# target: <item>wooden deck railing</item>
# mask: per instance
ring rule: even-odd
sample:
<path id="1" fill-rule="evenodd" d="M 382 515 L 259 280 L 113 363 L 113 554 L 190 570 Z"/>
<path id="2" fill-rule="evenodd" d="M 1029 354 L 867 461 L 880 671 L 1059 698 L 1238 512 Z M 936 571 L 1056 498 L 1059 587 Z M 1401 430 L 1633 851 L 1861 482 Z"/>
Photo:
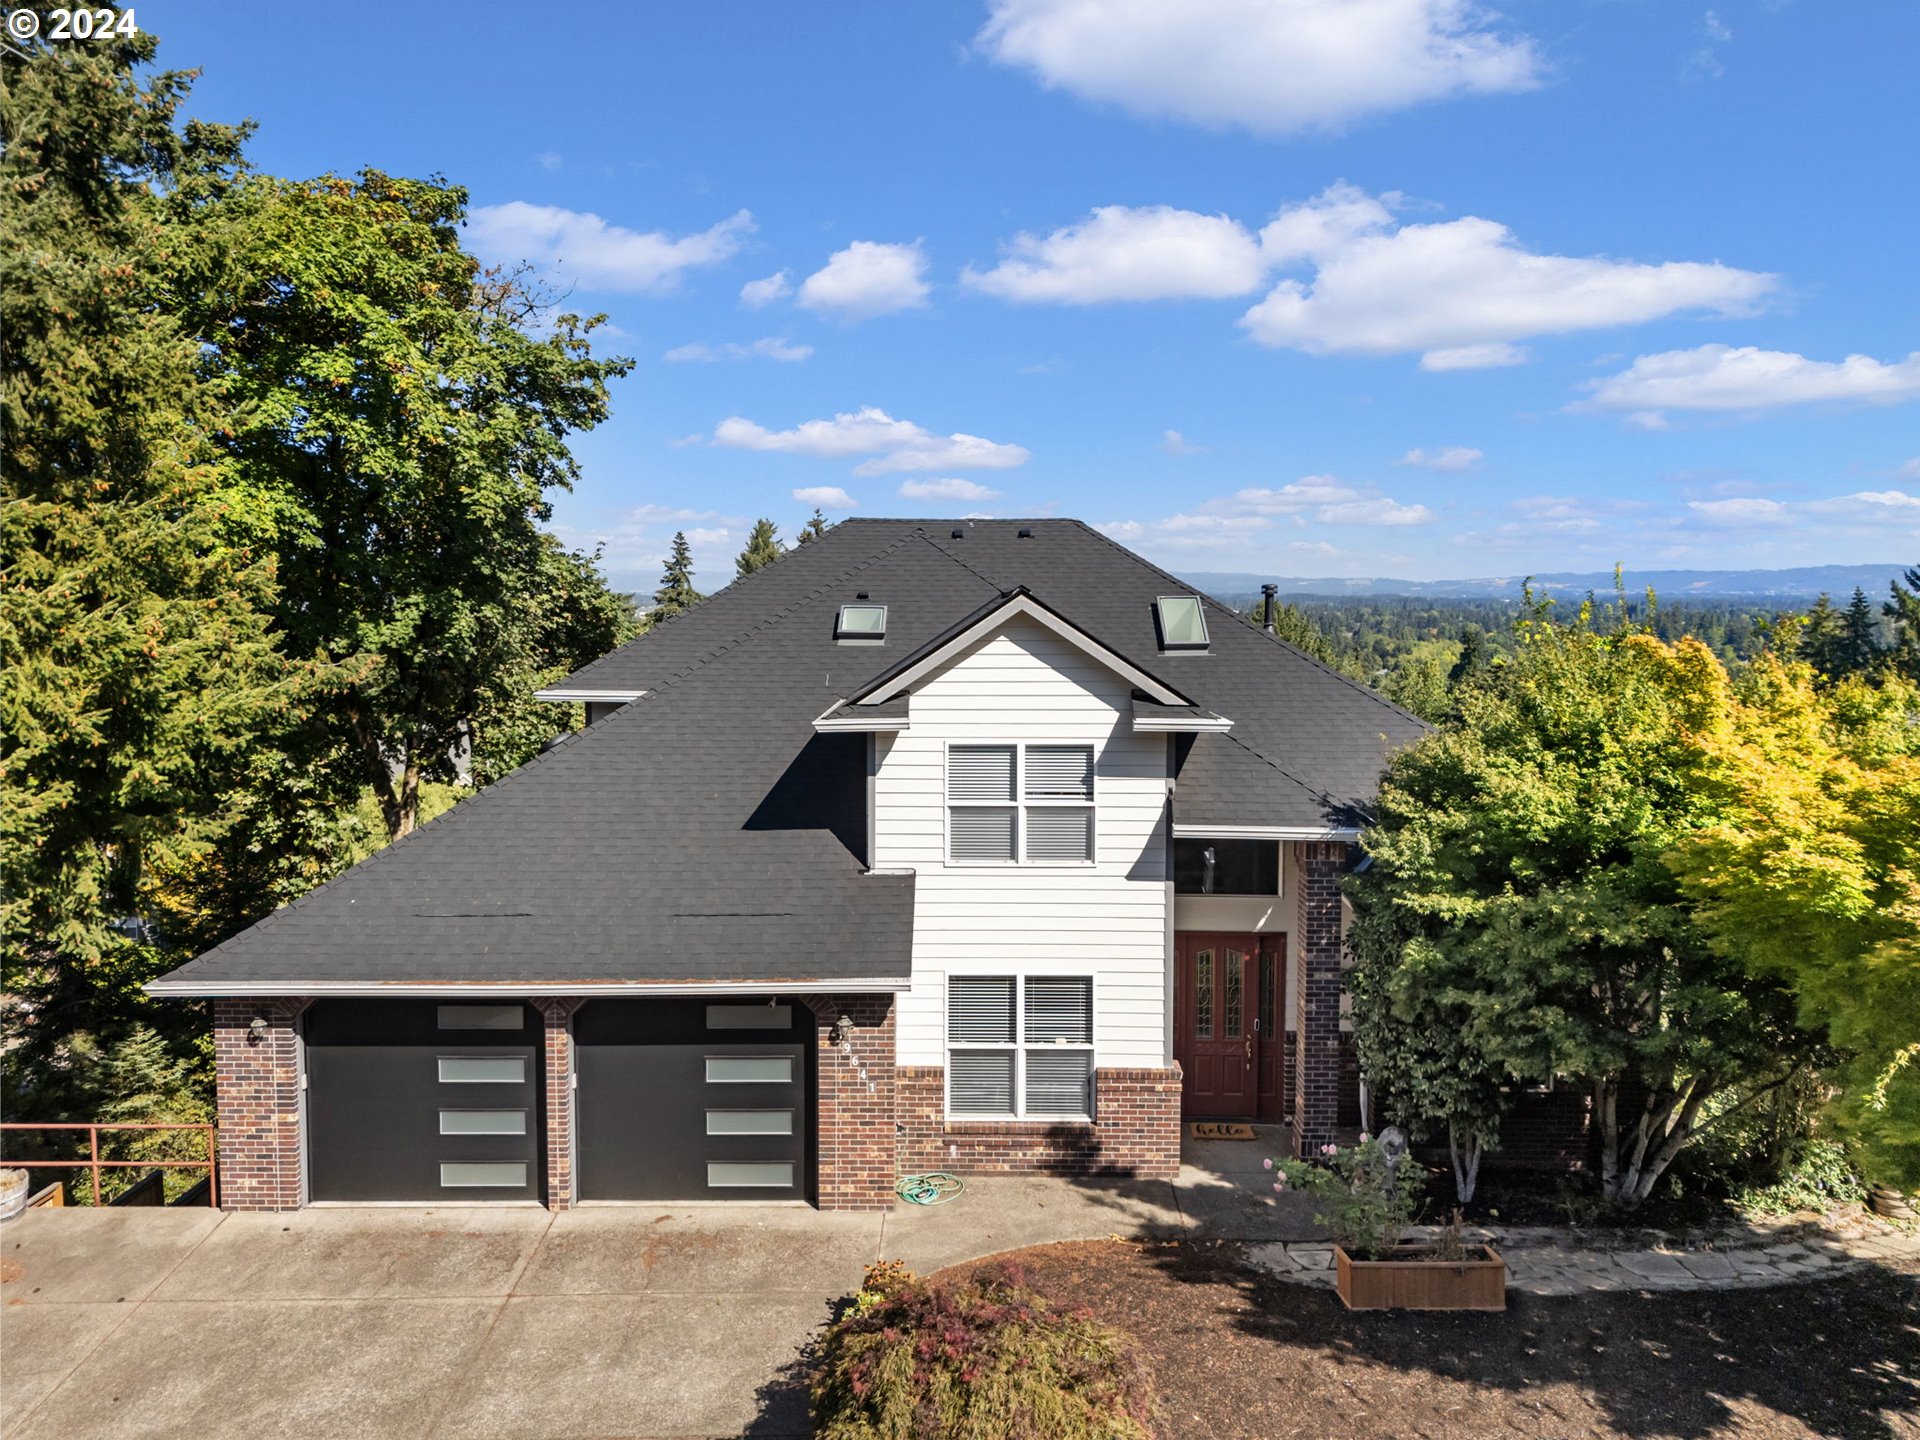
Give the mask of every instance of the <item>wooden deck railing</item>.
<path id="1" fill-rule="evenodd" d="M 92 1204 L 101 1204 L 101 1170 L 117 1168 L 156 1170 L 186 1168 L 204 1171 L 208 1177 L 207 1194 L 209 1207 L 218 1207 L 216 1128 L 213 1124 L 156 1123 L 9 1123 L 0 1124 L 0 1134 L 15 1132 L 84 1131 L 88 1136 L 89 1158 L 84 1160 L 21 1159 L 0 1162 L 27 1169 L 63 1168 L 87 1169 L 91 1171 Z M 100 1133 L 104 1131 L 196 1131 L 205 1135 L 206 1159 L 174 1160 L 130 1160 L 102 1159 L 100 1152 Z"/>

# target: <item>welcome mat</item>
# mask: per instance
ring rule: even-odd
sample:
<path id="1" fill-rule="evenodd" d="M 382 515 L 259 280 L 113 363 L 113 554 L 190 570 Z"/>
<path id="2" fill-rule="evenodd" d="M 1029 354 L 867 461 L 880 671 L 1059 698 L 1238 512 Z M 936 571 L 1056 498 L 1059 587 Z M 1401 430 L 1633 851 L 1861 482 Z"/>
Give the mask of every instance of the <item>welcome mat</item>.
<path id="1" fill-rule="evenodd" d="M 1190 1122 L 1187 1128 L 1190 1138 L 1197 1140 L 1219 1140 L 1250 1141 L 1258 1138 L 1253 1126 L 1244 1122 Z"/>

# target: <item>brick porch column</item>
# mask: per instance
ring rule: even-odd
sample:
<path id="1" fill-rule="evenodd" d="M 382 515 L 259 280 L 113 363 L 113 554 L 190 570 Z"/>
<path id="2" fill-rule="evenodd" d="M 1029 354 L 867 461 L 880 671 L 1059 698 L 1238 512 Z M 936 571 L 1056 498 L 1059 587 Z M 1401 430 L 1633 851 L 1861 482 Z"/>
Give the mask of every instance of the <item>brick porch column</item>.
<path id="1" fill-rule="evenodd" d="M 544 1146 L 547 1208 L 555 1211 L 571 1209 L 575 1198 L 574 1169 L 574 1053 L 570 1019 L 583 1002 L 577 998 L 545 997 L 531 1001 L 544 1021 Z"/>
<path id="2" fill-rule="evenodd" d="M 1307 1156 L 1332 1139 L 1337 1122 L 1340 1083 L 1341 903 L 1338 883 L 1347 866 L 1348 846 L 1338 842 L 1307 842 L 1293 844 L 1297 890 L 1293 949 L 1299 969 L 1296 990 L 1293 1105 L 1292 1122 L 1296 1155 Z"/>
<path id="3" fill-rule="evenodd" d="M 896 1180 L 895 1005 L 892 994 L 805 997 L 816 1018 L 818 1205 L 823 1210 L 882 1210 L 892 1208 Z M 832 1032 L 842 1014 L 852 1019 L 851 1054 L 843 1053 Z"/>
<path id="4" fill-rule="evenodd" d="M 273 1211 L 297 1209 L 303 1204 L 300 1066 L 297 1017 L 309 1002 L 301 998 L 252 999 L 228 997 L 212 1002 L 216 1078 L 219 1199 L 223 1209 Z M 266 1023 L 265 1033 L 256 1038 L 251 1025 L 256 1016 Z"/>

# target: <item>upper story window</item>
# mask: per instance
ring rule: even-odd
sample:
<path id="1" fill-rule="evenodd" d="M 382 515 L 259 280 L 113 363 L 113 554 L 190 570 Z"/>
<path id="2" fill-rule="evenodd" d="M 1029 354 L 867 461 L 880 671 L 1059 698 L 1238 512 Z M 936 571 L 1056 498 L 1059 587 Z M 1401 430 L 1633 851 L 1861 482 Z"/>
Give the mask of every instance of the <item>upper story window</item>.
<path id="1" fill-rule="evenodd" d="M 949 745 L 947 755 L 948 860 L 956 864 L 1086 864 L 1094 859 L 1094 753 L 1092 745 L 1029 744 Z"/>
<path id="2" fill-rule="evenodd" d="M 1161 650 L 1166 651 L 1190 651 L 1207 650 L 1209 643 L 1202 602 L 1198 596 L 1193 595 L 1159 596 L 1154 603 Z"/>
<path id="3" fill-rule="evenodd" d="M 1237 895 L 1270 896 L 1279 894 L 1280 864 L 1277 841 L 1210 839 L 1178 839 L 1174 840 L 1175 888 L 1177 895 Z"/>
<path id="4" fill-rule="evenodd" d="M 884 639 L 887 623 L 887 607 L 882 604 L 853 603 L 841 606 L 836 619 L 835 638 L 842 641 L 880 642 Z"/>

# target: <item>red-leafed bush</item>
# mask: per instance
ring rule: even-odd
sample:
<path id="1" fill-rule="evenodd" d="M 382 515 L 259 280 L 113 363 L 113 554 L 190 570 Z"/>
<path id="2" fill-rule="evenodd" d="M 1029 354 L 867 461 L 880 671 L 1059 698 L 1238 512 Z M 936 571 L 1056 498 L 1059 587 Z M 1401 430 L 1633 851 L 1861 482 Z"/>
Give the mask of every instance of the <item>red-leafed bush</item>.
<path id="1" fill-rule="evenodd" d="M 952 1282 L 919 1281 L 898 1265 L 872 1267 L 856 1303 L 825 1335 L 820 1370 L 811 1391 L 820 1440 L 1151 1440 L 1152 1379 L 1129 1338 L 1081 1310 L 1059 1308 L 1025 1286 L 1020 1272 L 1010 1265 Z"/>

